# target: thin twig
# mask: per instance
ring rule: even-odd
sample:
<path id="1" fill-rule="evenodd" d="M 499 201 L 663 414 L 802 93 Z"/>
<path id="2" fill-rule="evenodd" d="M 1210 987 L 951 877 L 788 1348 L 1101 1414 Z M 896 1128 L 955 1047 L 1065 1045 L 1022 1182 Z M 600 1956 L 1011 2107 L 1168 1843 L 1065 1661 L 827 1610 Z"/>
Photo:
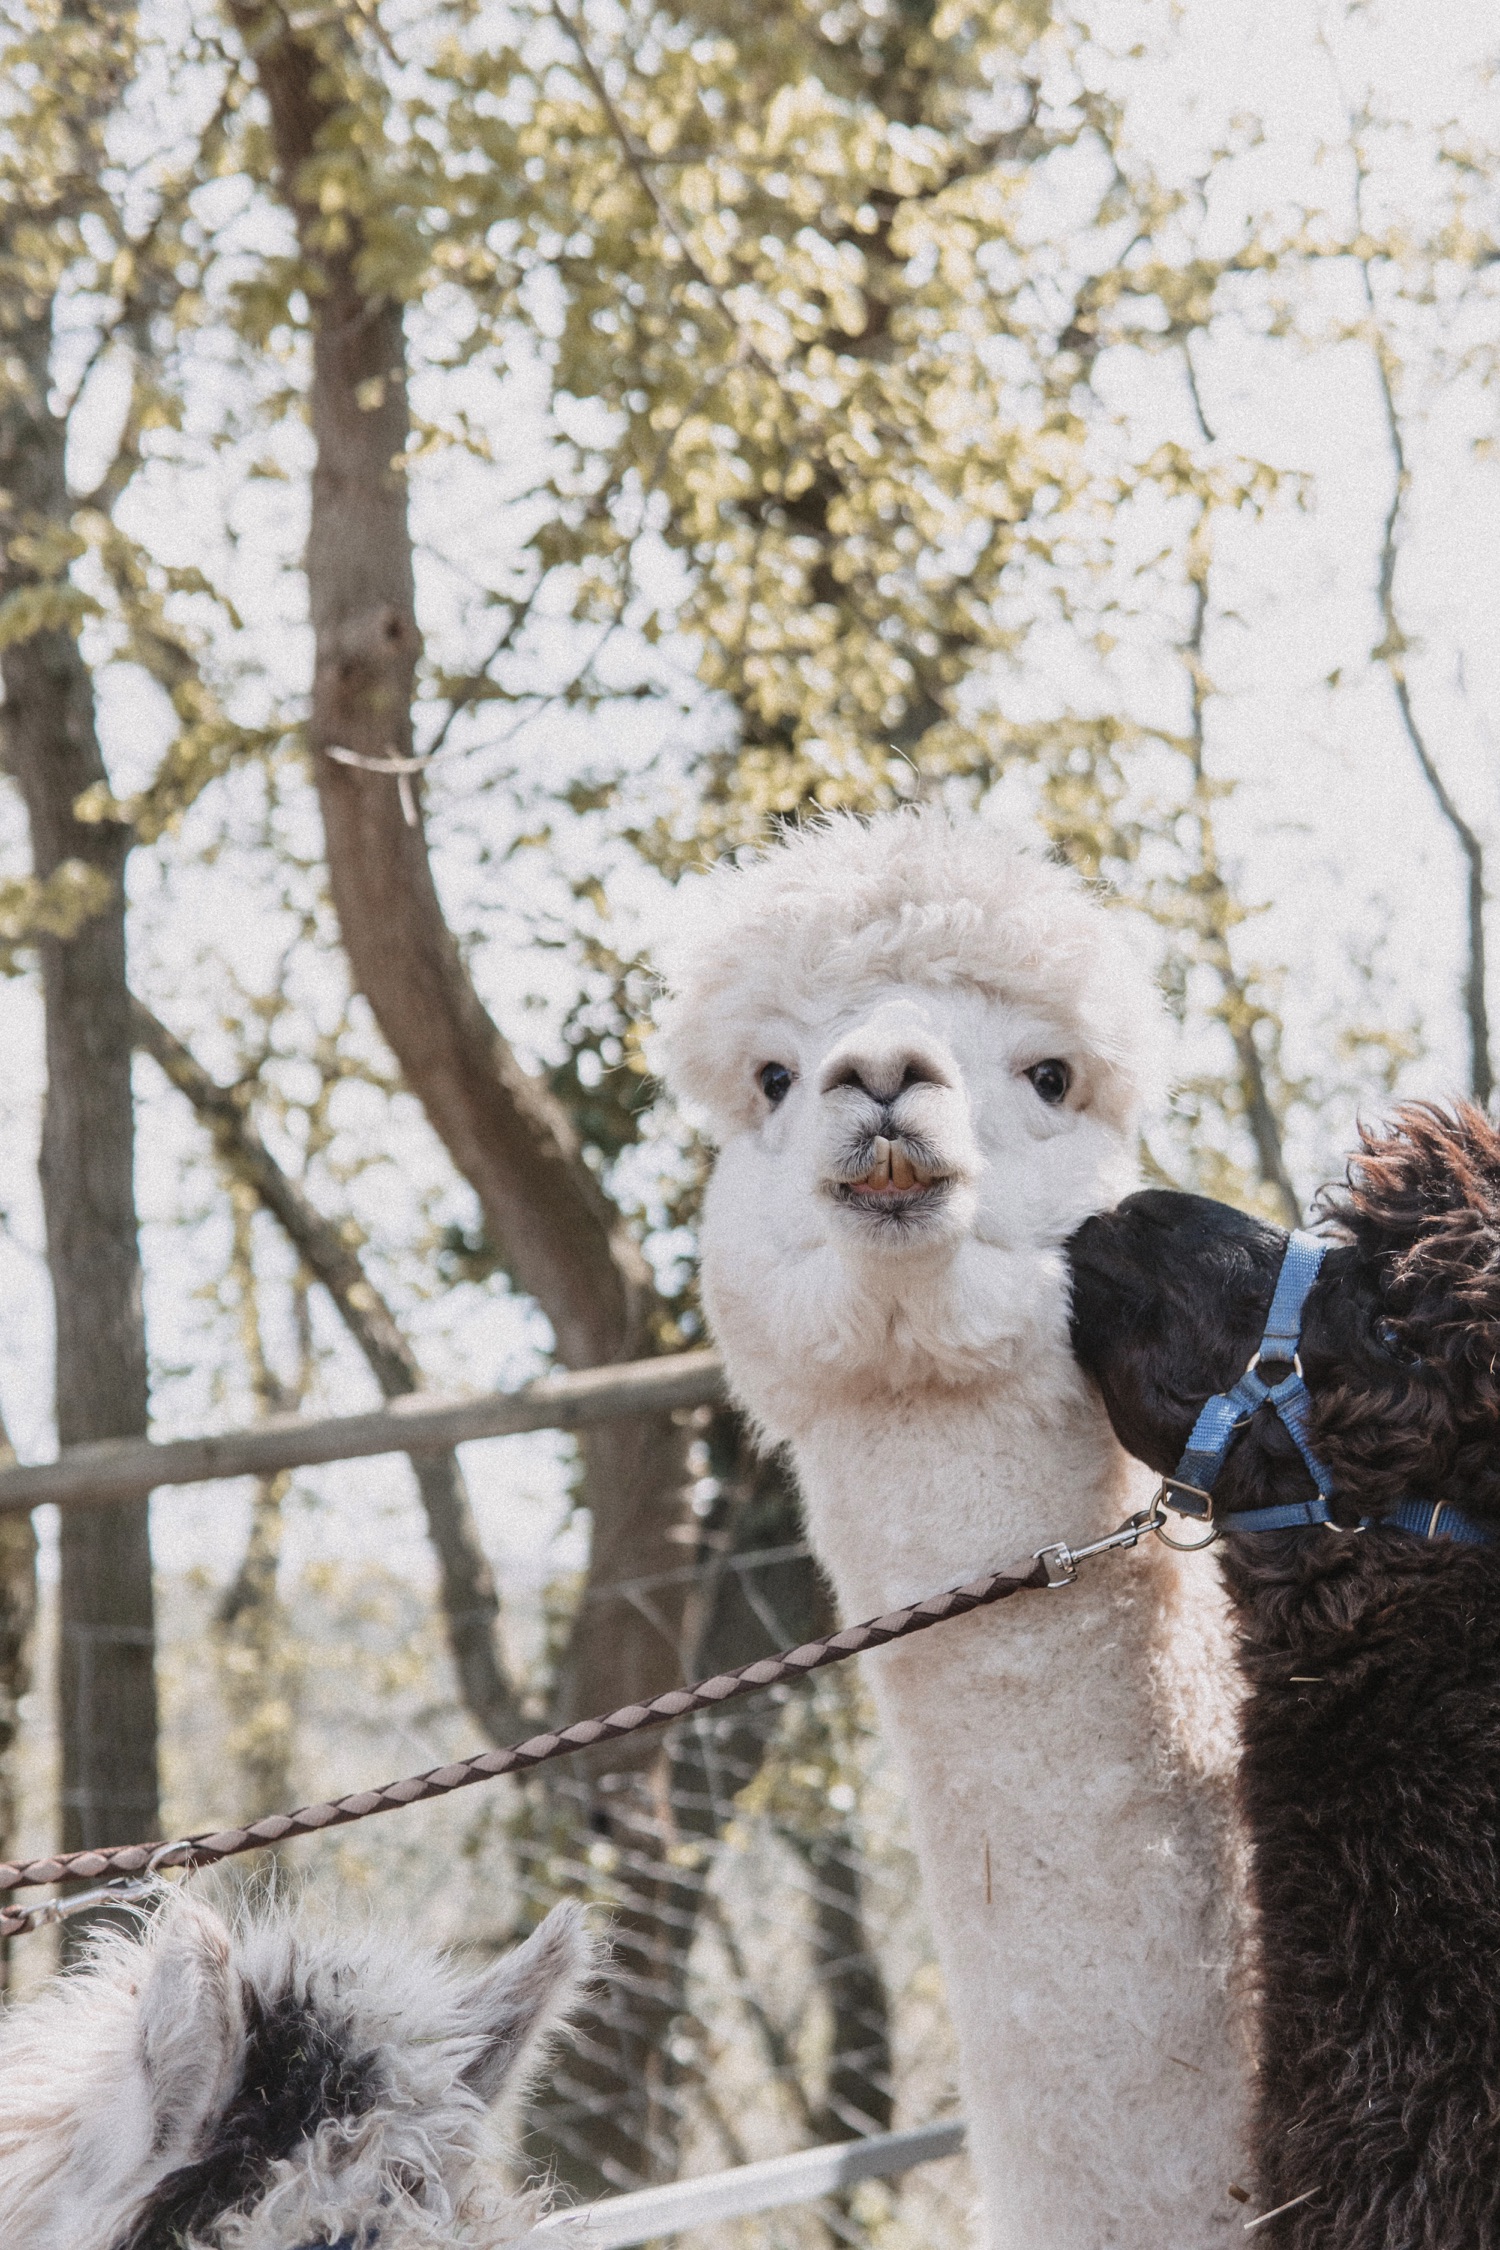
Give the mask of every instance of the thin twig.
<path id="1" fill-rule="evenodd" d="M 1216 442 L 1216 434 L 1207 421 L 1202 402 L 1197 372 L 1192 355 L 1190 338 L 1185 335 L 1182 340 L 1182 350 L 1189 391 L 1195 415 L 1202 436 L 1208 444 Z"/>
<path id="2" fill-rule="evenodd" d="M 575 674 L 561 688 L 520 698 L 533 705 L 504 732 L 477 743 L 453 744 L 440 751 L 403 757 L 396 754 L 374 755 L 354 751 L 343 745 L 327 745 L 324 754 L 336 762 L 365 771 L 396 776 L 402 781 L 425 773 L 431 764 L 506 746 L 550 708 L 573 699 L 612 637 L 621 629 L 622 619 L 618 616 L 609 623 Z"/>
<path id="3" fill-rule="evenodd" d="M 712 1890 L 707 1890 L 703 1902 L 705 1914 L 713 1924 L 724 1948 L 739 2002 L 758 2035 L 774 2079 L 787 2088 L 798 2111 L 803 2129 L 816 2136 L 819 2121 L 796 2066 L 792 2035 L 781 2028 L 757 1994 L 735 1930 L 722 1901 Z"/>
<path id="4" fill-rule="evenodd" d="M 722 290 L 703 267 L 666 200 L 651 177 L 647 159 L 637 147 L 593 59 L 583 33 L 558 0 L 549 0 L 550 13 L 573 45 L 583 71 L 617 141 L 628 166 L 692 276 L 704 288 L 736 338 L 743 356 L 753 361 L 768 378 L 779 384 L 782 373 L 766 358 L 724 300 Z"/>
<path id="5" fill-rule="evenodd" d="M 1466 860 L 1467 963 L 1461 988 L 1470 1045 L 1470 1090 L 1476 1103 L 1487 1107 L 1494 1090 L 1486 992 L 1485 871 L 1483 842 L 1454 801 L 1416 717 L 1404 663 L 1407 643 L 1399 625 L 1394 593 L 1402 520 L 1409 475 L 1402 425 L 1392 380 L 1389 348 L 1379 317 L 1367 257 L 1358 260 L 1371 327 L 1371 347 L 1393 469 L 1392 489 L 1382 528 L 1378 590 L 1383 639 L 1371 653 L 1389 677 L 1403 729 L 1433 799 Z"/>
<path id="6" fill-rule="evenodd" d="M 370 30 L 389 61 L 398 69 L 403 68 L 400 56 L 379 16 L 377 0 L 368 0 L 368 4 L 361 4 L 359 0 L 351 7 L 344 0 L 339 12 L 346 16 L 353 15 L 360 25 Z"/>
<path id="7" fill-rule="evenodd" d="M 1206 703 L 1209 690 L 1204 658 L 1209 598 L 1210 560 L 1207 548 L 1192 582 L 1192 617 L 1182 648 L 1189 680 L 1190 728 L 1187 747 L 1193 775 L 1193 811 L 1198 831 L 1199 881 L 1204 910 L 1198 933 L 1223 995 L 1218 1013 L 1232 1042 L 1239 1069 L 1245 1120 L 1253 1140 L 1261 1180 L 1273 1193 L 1284 1223 L 1295 1229 L 1302 1217 L 1300 1202 L 1286 1164 L 1281 1122 L 1272 1099 L 1265 1065 L 1255 1034 L 1258 1011 L 1232 955 L 1228 925 L 1229 895 L 1218 860 L 1206 766 Z M 1196 531 L 1203 534 L 1211 503 L 1205 498 Z"/>
<path id="8" fill-rule="evenodd" d="M 544 574 L 539 574 L 536 582 L 524 597 L 511 605 L 511 614 L 503 631 L 475 673 L 471 674 L 465 690 L 454 695 L 450 701 L 449 710 L 433 740 L 416 763 L 427 764 L 442 754 L 448 733 L 457 717 L 480 699 L 480 690 L 491 684 L 488 677 L 491 667 L 514 642 L 518 633 L 523 630 L 544 582 Z"/>
<path id="9" fill-rule="evenodd" d="M 1394 590 L 1406 496 L 1410 480 L 1403 427 L 1393 379 L 1394 361 L 1373 290 L 1370 252 L 1355 252 L 1369 323 L 1369 338 L 1393 471 L 1391 495 L 1382 526 L 1377 595 L 1383 636 L 1371 655 L 1391 680 L 1402 728 L 1431 795 L 1467 863 L 1467 962 L 1461 988 L 1470 1044 L 1470 1092 L 1480 1106 L 1487 1106 L 1494 1092 L 1486 993 L 1485 874 L 1483 843 L 1452 797 L 1416 716 L 1405 671 L 1406 639 L 1400 628 Z M 1352 104 L 1325 28 L 1317 34 L 1348 121 L 1356 239 L 1365 242 L 1364 206 L 1367 177 L 1361 137 L 1369 116 Z"/>
<path id="10" fill-rule="evenodd" d="M 121 249 L 129 254 L 137 273 L 142 256 L 153 247 L 168 216 L 179 215 L 190 207 L 190 197 L 200 183 L 191 172 L 163 190 L 153 216 L 138 237 L 125 236 Z M 70 416 L 79 403 L 86 385 L 105 353 L 140 311 L 139 292 L 131 288 L 123 294 L 118 312 L 103 324 L 63 411 L 63 418 Z M 230 63 L 214 109 L 202 128 L 198 143 L 199 157 L 211 138 L 220 129 L 231 112 L 230 96 L 239 73 Z"/>

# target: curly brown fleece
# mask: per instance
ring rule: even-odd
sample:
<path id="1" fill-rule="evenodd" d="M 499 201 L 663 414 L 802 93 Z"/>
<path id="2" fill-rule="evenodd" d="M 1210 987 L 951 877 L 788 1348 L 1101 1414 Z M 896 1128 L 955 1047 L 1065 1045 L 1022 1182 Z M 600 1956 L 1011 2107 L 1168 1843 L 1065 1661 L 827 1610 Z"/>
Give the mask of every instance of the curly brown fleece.
<path id="1" fill-rule="evenodd" d="M 1500 2250 L 1500 1550 L 1376 1529 L 1231 1535 L 1219 1550 L 1236 1607 L 1245 1681 L 1240 1788 L 1257 1922 L 1258 2071 L 1253 2150 L 1261 2209 L 1316 2191 L 1261 2234 L 1277 2250 Z M 1335 1515 L 1349 1527 L 1409 1496 L 1448 1501 L 1500 1527 L 1500 1133 L 1477 1108 L 1410 1105 L 1384 1133 L 1365 1133 L 1343 1189 L 1323 1199 L 1335 1241 L 1307 1304 L 1301 1355 L 1314 1403 L 1311 1437 L 1336 1478 Z M 1174 1467 L 1202 1401 L 1235 1380 L 1258 1342 L 1286 1239 L 1278 1229 L 1201 1198 L 1151 1190 L 1085 1225 L 1073 1241 L 1075 1347 L 1127 1448 L 1164 1473 Z M 1221 1513 L 1312 1496 L 1312 1483 L 1281 1425 L 1263 1409 L 1236 1440 L 1215 1491 Z"/>

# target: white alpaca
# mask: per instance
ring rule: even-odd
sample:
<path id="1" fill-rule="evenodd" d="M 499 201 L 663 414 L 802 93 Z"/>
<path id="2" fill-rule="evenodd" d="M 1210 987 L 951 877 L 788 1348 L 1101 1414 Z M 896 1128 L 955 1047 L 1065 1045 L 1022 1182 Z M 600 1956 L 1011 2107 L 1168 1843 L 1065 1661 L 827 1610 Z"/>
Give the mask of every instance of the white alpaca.
<path id="1" fill-rule="evenodd" d="M 664 1067 L 677 1094 L 706 1114 L 720 1149 L 701 1229 L 705 1302 L 736 1395 L 768 1441 L 791 1447 L 812 1539 L 848 1619 L 885 1610 L 1063 1536 L 1079 1542 L 1113 1527 L 1145 1495 L 1069 1352 L 1065 1238 L 1131 1186 L 1135 1119 L 1158 1066 L 1158 1009 L 1119 927 L 1073 878 L 979 823 L 911 813 L 826 824 L 683 893 L 664 1016 Z M 1189 2250 L 1238 2237 L 1241 2212 L 1227 2194 L 1239 2157 L 1244 2074 L 1227 1991 L 1232 1936 L 1226 1863 L 1227 1659 L 1215 1574 L 1149 1546 L 1091 1567 L 1077 1586 L 958 1621 L 869 1662 L 881 1725 L 901 1760 L 948 1994 L 990 2250 Z"/>
<path id="2" fill-rule="evenodd" d="M 576 1908 L 558 1907 L 524 1945 L 478 1975 L 464 1973 L 392 1930 L 353 1937 L 317 1932 L 288 1910 L 242 1915 L 234 1927 L 178 1889 L 142 1937 L 106 1932 L 85 1965 L 0 2021 L 0 2242 L 9 2250 L 297 2250 L 314 2245 L 407 2250 L 468 2243 L 481 2250 L 527 2238 L 534 2214 L 530 2200 L 507 2192 L 484 2159 L 500 2153 L 491 2105 L 520 2087 L 587 1969 L 590 1949 Z"/>

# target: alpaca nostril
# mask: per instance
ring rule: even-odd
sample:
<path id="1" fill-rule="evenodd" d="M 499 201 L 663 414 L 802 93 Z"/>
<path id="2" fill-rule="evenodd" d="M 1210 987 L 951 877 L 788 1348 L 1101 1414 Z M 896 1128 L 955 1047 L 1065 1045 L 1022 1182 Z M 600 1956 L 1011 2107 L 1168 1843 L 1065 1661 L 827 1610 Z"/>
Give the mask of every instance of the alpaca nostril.
<path id="1" fill-rule="evenodd" d="M 878 1106 L 890 1105 L 902 1093 L 924 1085 L 943 1086 L 948 1083 L 930 1060 L 921 1057 L 896 1055 L 873 1060 L 847 1062 L 836 1065 L 825 1080 L 822 1090 L 826 1093 L 847 1089 L 861 1093 Z"/>
<path id="2" fill-rule="evenodd" d="M 848 1066 L 831 1079 L 824 1090 L 830 1092 L 846 1089 L 861 1093 L 878 1104 L 883 1103 L 891 1097 L 888 1093 L 877 1088 L 854 1066 Z"/>

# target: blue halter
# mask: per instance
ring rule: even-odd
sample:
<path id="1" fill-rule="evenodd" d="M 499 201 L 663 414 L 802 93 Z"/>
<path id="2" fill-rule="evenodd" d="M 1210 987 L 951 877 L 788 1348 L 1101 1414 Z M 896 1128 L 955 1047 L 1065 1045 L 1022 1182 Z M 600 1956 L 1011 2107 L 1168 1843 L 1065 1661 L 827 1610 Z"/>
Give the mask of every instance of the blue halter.
<path id="1" fill-rule="evenodd" d="M 1326 1245 L 1299 1230 L 1290 1236 L 1260 1344 L 1246 1371 L 1227 1392 L 1210 1397 L 1201 1410 L 1174 1475 L 1165 1480 L 1164 1498 L 1173 1511 L 1200 1521 L 1212 1521 L 1212 1490 L 1236 1433 L 1259 1407 L 1269 1404 L 1291 1436 L 1318 1490 L 1316 1499 L 1247 1511 L 1232 1518 L 1235 1530 L 1274 1530 L 1333 1523 L 1328 1503 L 1334 1487 L 1331 1474 L 1313 1452 L 1306 1433 L 1310 1402 L 1298 1355 L 1303 1309 L 1326 1254 Z M 1281 1379 L 1271 1384 L 1259 1372 L 1262 1362 L 1288 1370 Z"/>
<path id="2" fill-rule="evenodd" d="M 1329 1502 L 1334 1489 L 1332 1475 L 1312 1449 L 1306 1432 L 1311 1403 L 1298 1352 L 1305 1304 L 1326 1255 L 1328 1245 L 1299 1230 L 1290 1234 L 1260 1344 L 1246 1371 L 1227 1392 L 1210 1397 L 1201 1410 L 1174 1475 L 1163 1480 L 1162 1501 L 1176 1513 L 1203 1522 L 1213 1522 L 1212 1490 L 1236 1434 L 1259 1408 L 1268 1404 L 1291 1436 L 1316 1488 L 1315 1499 L 1238 1512 L 1224 1519 L 1223 1528 L 1239 1532 L 1266 1532 L 1334 1524 Z M 1495 1531 L 1448 1503 L 1406 1499 L 1382 1519 L 1362 1518 L 1361 1529 L 1378 1521 L 1426 1538 L 1443 1537 L 1470 1544 L 1492 1544 Z M 1262 1362 L 1288 1370 L 1273 1384 L 1259 1372 Z"/>

